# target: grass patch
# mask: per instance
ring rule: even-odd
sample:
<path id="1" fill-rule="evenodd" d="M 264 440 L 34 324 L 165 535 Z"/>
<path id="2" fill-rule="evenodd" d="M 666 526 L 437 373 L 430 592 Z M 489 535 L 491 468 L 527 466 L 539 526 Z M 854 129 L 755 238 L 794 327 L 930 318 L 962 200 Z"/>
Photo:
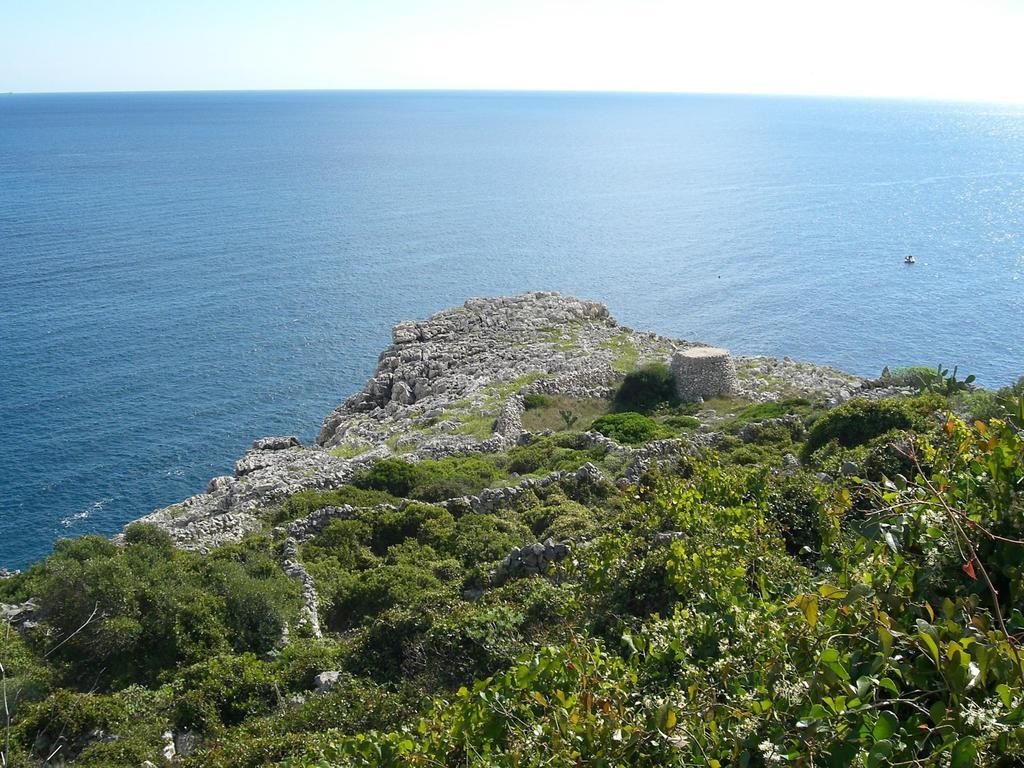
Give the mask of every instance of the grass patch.
<path id="1" fill-rule="evenodd" d="M 614 370 L 620 373 L 627 373 L 635 369 L 639 362 L 639 352 L 631 339 L 630 334 L 623 332 L 609 338 L 598 345 L 602 348 L 612 351 L 615 355 L 611 365 Z"/>
<path id="2" fill-rule="evenodd" d="M 577 429 L 590 423 L 595 419 L 609 412 L 611 405 L 608 400 L 597 398 L 576 399 L 563 396 L 543 396 L 547 402 L 527 410 L 522 419 L 524 429 L 533 432 L 548 430 L 558 432 Z M 571 428 L 562 416 L 563 411 L 576 419 Z"/>
<path id="3" fill-rule="evenodd" d="M 781 418 L 788 415 L 796 415 L 805 416 L 810 415 L 812 409 L 810 401 L 804 398 L 787 398 L 782 400 L 760 403 L 748 406 L 738 413 L 736 417 L 738 421 L 747 422 L 755 422 L 775 418 Z"/>
<path id="4" fill-rule="evenodd" d="M 569 352 L 578 348 L 579 344 L 579 333 L 577 329 L 570 326 L 567 331 L 551 328 L 545 329 L 545 335 L 541 340 L 545 343 L 551 344 L 555 351 L 564 352 Z"/>
<path id="5" fill-rule="evenodd" d="M 481 413 L 472 413 L 471 413 L 462 418 L 458 419 L 459 425 L 456 433 L 485 439 L 493 436 L 497 414 Z"/>
<path id="6" fill-rule="evenodd" d="M 336 447 L 329 450 L 328 453 L 333 457 L 343 459 L 348 459 L 359 455 L 371 449 L 371 445 L 361 441 L 358 443 L 344 443 Z"/>

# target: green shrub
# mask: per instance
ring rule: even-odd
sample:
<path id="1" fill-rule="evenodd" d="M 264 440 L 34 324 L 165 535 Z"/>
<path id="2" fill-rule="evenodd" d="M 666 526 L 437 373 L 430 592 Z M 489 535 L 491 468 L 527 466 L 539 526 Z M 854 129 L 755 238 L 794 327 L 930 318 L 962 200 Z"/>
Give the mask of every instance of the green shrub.
<path id="1" fill-rule="evenodd" d="M 252 563 L 225 562 L 213 563 L 207 574 L 211 586 L 223 599 L 225 608 L 224 621 L 232 647 L 239 652 L 250 651 L 263 654 L 273 648 L 280 640 L 288 615 L 294 611 L 292 583 L 269 576 L 268 571 L 259 569 L 271 566 L 275 577 L 281 570 L 268 556 L 260 562 Z"/>
<path id="2" fill-rule="evenodd" d="M 505 557 L 513 547 L 528 544 L 530 529 L 508 516 L 477 513 L 466 513 L 459 518 L 455 525 L 454 533 L 447 550 L 469 568 L 482 563 L 490 563 Z"/>
<path id="3" fill-rule="evenodd" d="M 292 637 L 289 643 L 280 649 L 273 663 L 274 674 L 281 687 L 290 690 L 305 690 L 314 687 L 314 678 L 323 671 L 343 668 L 349 649 L 349 644 L 343 640 L 328 637 L 320 639 Z"/>
<path id="4" fill-rule="evenodd" d="M 890 374 L 886 383 L 900 387 L 911 387 L 922 391 L 939 380 L 935 369 L 924 366 L 912 366 L 893 369 Z"/>
<path id="5" fill-rule="evenodd" d="M 594 510 L 577 502 L 566 499 L 549 501 L 536 510 L 532 525 L 537 534 L 537 540 L 545 540 L 550 537 L 556 541 L 570 540 L 579 541 L 590 538 L 598 529 L 599 517 Z"/>
<path id="6" fill-rule="evenodd" d="M 422 476 L 417 466 L 397 458 L 386 458 L 375 462 L 372 466 L 358 474 L 352 481 L 355 486 L 362 489 L 382 491 L 399 498 L 409 497 L 412 490 L 421 480 Z"/>
<path id="7" fill-rule="evenodd" d="M 602 448 L 590 448 L 581 450 L 570 446 L 564 436 L 536 438 L 527 445 L 517 446 L 508 452 L 507 470 L 512 473 L 522 475 L 553 471 L 574 470 L 589 461 L 599 461 L 607 452 Z"/>
<path id="8" fill-rule="evenodd" d="M 530 410 L 547 407 L 552 404 L 552 398 L 549 396 L 544 394 L 530 393 L 523 396 L 524 405 L 526 410 Z"/>
<path id="9" fill-rule="evenodd" d="M 735 421 L 739 423 L 746 423 L 763 421 L 769 419 L 778 419 L 792 414 L 799 415 L 807 415 L 810 411 L 811 402 L 804 398 L 788 398 L 781 400 L 754 404 L 745 408 L 736 415 Z"/>
<path id="10" fill-rule="evenodd" d="M 373 528 L 370 522 L 358 519 L 333 519 L 315 537 L 302 546 L 303 559 L 309 561 L 320 561 L 329 557 L 333 559 L 334 567 L 353 569 L 371 564 L 373 557 L 370 548 L 373 538 Z"/>
<path id="11" fill-rule="evenodd" d="M 370 546 L 375 554 L 383 556 L 391 547 L 413 538 L 423 544 L 441 546 L 450 535 L 454 526 L 454 517 L 443 507 L 417 502 L 410 502 L 397 509 L 375 511 L 365 514 L 363 519 L 371 528 Z"/>
<path id="12" fill-rule="evenodd" d="M 878 437 L 867 444 L 864 458 L 858 475 L 866 479 L 879 482 L 886 478 L 892 479 L 899 475 L 911 478 L 916 474 L 915 464 L 908 454 L 907 448 L 915 446 L 916 442 L 914 433 L 900 430 L 894 430 Z M 926 467 L 928 463 L 919 458 Z"/>
<path id="13" fill-rule="evenodd" d="M 678 404 L 674 378 L 668 366 L 664 363 L 656 362 L 644 366 L 626 375 L 615 394 L 613 403 L 615 411 L 649 414 L 660 407 Z"/>
<path id="14" fill-rule="evenodd" d="M 476 493 L 505 476 L 505 472 L 497 464 L 495 458 L 470 455 L 449 457 L 439 460 L 425 460 L 415 464 L 392 458 L 381 460 L 359 474 L 353 480 L 353 484 L 361 488 L 384 491 L 392 495 L 434 502 Z"/>
<path id="15" fill-rule="evenodd" d="M 945 405 L 945 399 L 935 395 L 926 395 L 910 399 L 891 398 L 877 401 L 853 399 L 833 409 L 817 420 L 811 429 L 803 449 L 803 458 L 808 459 L 820 448 L 833 440 L 843 447 L 855 447 L 894 429 L 904 430 L 926 428 L 929 414 Z"/>
<path id="16" fill-rule="evenodd" d="M 230 545 L 209 556 L 163 548 L 162 536 L 152 536 L 152 529 L 142 527 L 131 530 L 133 543 L 123 548 L 90 537 L 56 544 L 54 554 L 32 569 L 27 584 L 40 602 L 40 629 L 30 635 L 33 649 L 46 656 L 60 668 L 65 683 L 86 685 L 99 690 L 135 682 L 152 683 L 162 672 L 233 648 L 265 652 L 277 642 L 285 622 L 298 608 L 298 583 L 288 578 L 260 542 Z"/>
<path id="17" fill-rule="evenodd" d="M 147 546 L 164 551 L 170 551 L 174 545 L 173 539 L 168 532 L 156 525 L 141 523 L 132 523 L 124 530 L 124 542 L 130 546 Z"/>
<path id="18" fill-rule="evenodd" d="M 1008 418 L 1019 426 L 1024 426 L 1024 377 L 1021 377 L 1018 381 L 995 392 L 982 389 L 966 392 L 961 395 L 961 403 L 972 421 L 978 420 L 985 421 L 995 418 Z"/>
<path id="19" fill-rule="evenodd" d="M 766 490 L 767 517 L 777 525 L 786 543 L 787 552 L 795 556 L 803 554 L 806 547 L 811 551 L 811 556 L 821 550 L 822 542 L 831 536 L 830 520 L 825 513 L 824 492 L 815 476 L 808 472 L 798 471 L 790 474 L 773 477 Z"/>
<path id="20" fill-rule="evenodd" d="M 276 525 L 306 516 L 319 509 L 330 506 L 346 506 L 367 507 L 385 504 L 397 504 L 402 498 L 381 490 L 354 487 L 354 485 L 344 485 L 337 489 L 323 491 L 319 490 L 307 490 L 293 494 L 275 510 L 271 517 L 271 522 Z"/>
<path id="21" fill-rule="evenodd" d="M 428 594 L 439 590 L 442 584 L 431 568 L 406 562 L 391 564 L 383 564 L 371 570 L 358 573 L 351 573 L 341 582 L 337 591 L 331 598 L 327 621 L 332 628 L 340 629 L 355 626 L 367 618 L 376 616 L 395 606 L 411 606 L 416 604 Z"/>
<path id="22" fill-rule="evenodd" d="M 947 396 L 970 390 L 976 378 L 974 375 L 968 375 L 962 380 L 957 379 L 958 369 L 955 365 L 952 372 L 940 365 L 933 369 L 927 367 L 919 366 L 898 369 L 890 373 L 887 382 L 897 386 L 912 387 L 921 392 L 931 392 Z"/>
<path id="23" fill-rule="evenodd" d="M 347 732 L 353 732 L 399 726 L 404 715 L 410 714 L 408 704 L 391 690 L 371 680 L 344 673 L 327 692 L 309 697 L 306 702 L 283 713 L 276 729 L 283 733 L 321 732 L 330 729 L 340 729 Z"/>
<path id="24" fill-rule="evenodd" d="M 476 493 L 506 476 L 506 472 L 495 464 L 495 458 L 471 455 L 470 456 L 457 456 L 435 461 L 423 461 L 417 466 L 421 473 L 421 479 L 412 492 L 413 497 L 426 501 L 435 502 Z"/>
<path id="25" fill-rule="evenodd" d="M 237 656 L 217 656 L 182 670 L 178 676 L 180 688 L 175 719 L 178 727 L 206 732 L 216 732 L 224 726 L 237 725 L 247 718 L 264 714 L 279 700 L 280 693 L 269 667 L 250 653 Z"/>
<path id="26" fill-rule="evenodd" d="M 667 427 L 679 430 L 690 430 L 699 428 L 702 422 L 694 416 L 684 415 L 673 415 L 664 419 L 662 423 Z"/>
<path id="27" fill-rule="evenodd" d="M 652 419 L 639 413 L 631 412 L 609 414 L 596 419 L 591 425 L 590 429 L 596 431 L 617 442 L 626 444 L 640 445 L 664 434 L 658 424 Z"/>
<path id="28" fill-rule="evenodd" d="M 116 732 L 126 724 L 127 714 L 122 702 L 115 697 L 97 694 L 76 692 L 65 689 L 59 689 L 42 701 L 28 706 L 16 722 L 14 738 L 40 757 L 47 757 L 57 749 L 67 758 L 74 759 L 82 749 L 86 747 L 95 731 Z"/>
<path id="29" fill-rule="evenodd" d="M 766 466 L 777 465 L 786 451 L 792 446 L 788 443 L 781 444 L 769 442 L 765 443 L 754 442 L 746 443 L 736 440 L 736 442 L 721 446 L 721 461 L 731 464 L 743 466 Z"/>

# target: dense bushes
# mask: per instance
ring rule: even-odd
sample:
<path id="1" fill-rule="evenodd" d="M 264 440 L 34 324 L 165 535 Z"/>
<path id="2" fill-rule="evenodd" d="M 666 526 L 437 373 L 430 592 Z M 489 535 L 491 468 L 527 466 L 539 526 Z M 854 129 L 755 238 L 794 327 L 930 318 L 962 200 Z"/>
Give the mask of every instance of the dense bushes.
<path id="1" fill-rule="evenodd" d="M 833 440 L 843 447 L 852 447 L 860 445 L 891 430 L 907 430 L 928 427 L 928 415 L 945 406 L 945 401 L 937 395 L 926 395 L 906 400 L 893 398 L 875 401 L 860 399 L 851 400 L 833 409 L 816 421 L 811 429 L 803 448 L 803 455 L 805 459 L 810 457 L 821 447 Z"/>
<path id="2" fill-rule="evenodd" d="M 531 410 L 550 406 L 552 402 L 552 398 L 548 395 L 536 393 L 529 393 L 522 396 L 525 410 Z"/>
<path id="3" fill-rule="evenodd" d="M 675 380 L 668 366 L 659 362 L 648 364 L 626 375 L 615 393 L 613 404 L 616 411 L 625 412 L 637 412 L 648 415 L 660 407 L 674 405 L 679 402 L 675 387 Z"/>
<path id="4" fill-rule="evenodd" d="M 1024 755 L 1024 719 L 1020 664 L 1011 642 L 985 604 L 999 598 L 1011 635 L 1023 629 L 1014 591 L 989 592 L 976 573 L 982 563 L 956 554 L 977 549 L 997 573 L 1020 573 L 1019 515 L 1024 467 L 1024 441 L 1008 427 L 979 428 L 951 422 L 948 441 L 934 455 L 931 482 L 878 488 L 873 525 L 862 528 L 837 525 L 849 499 L 802 475 L 766 479 L 764 471 L 689 464 L 687 477 L 664 477 L 632 492 L 638 501 L 583 553 L 577 574 L 584 629 L 573 630 L 569 641 L 532 647 L 504 670 L 437 700 L 416 723 L 389 733 L 335 734 L 324 747 L 327 765 L 364 766 L 466 763 L 466 755 L 487 755 L 471 764 L 508 767 L 589 764 L 656 766 L 717 765 L 829 765 L 1012 766 Z M 817 532 L 818 554 L 808 570 L 786 553 L 805 546 L 797 538 L 780 547 L 778 533 L 802 535 L 805 528 Z M 935 517 L 936 508 L 959 503 L 979 527 L 956 527 L 953 518 Z M 936 497 L 933 489 L 949 487 L 948 496 Z"/>
<path id="5" fill-rule="evenodd" d="M 52 557 L 30 569 L 24 577 L 24 589 L 41 600 L 40 616 L 46 628 L 28 636 L 35 650 L 63 663 L 62 671 L 68 681 L 90 681 L 91 686 L 102 688 L 134 682 L 151 682 L 161 671 L 227 650 L 265 652 L 279 640 L 284 623 L 297 606 L 297 589 L 267 553 L 264 544 L 226 549 L 210 558 L 167 548 L 165 537 L 147 526 L 132 526 L 123 549 L 96 535 L 56 543 Z"/>
<path id="6" fill-rule="evenodd" d="M 414 464 L 393 458 L 380 460 L 353 479 L 353 484 L 360 488 L 383 491 L 393 496 L 413 498 L 429 501 L 439 501 L 477 492 L 503 476 L 502 470 L 493 462 L 478 456 L 458 456 L 435 461 L 429 460 Z"/>
<path id="7" fill-rule="evenodd" d="M 261 538 L 219 548 L 205 556 L 176 551 L 154 528 L 131 528 L 123 550 L 96 536 L 59 544 L 49 560 L 0 585 L 4 602 L 41 597 L 40 627 L 25 634 L 0 632 L 0 661 L 16 697 L 8 766 L 36 765 L 54 749 L 85 766 L 160 764 L 164 730 L 193 733 L 201 740 L 182 766 L 341 766 L 472 765 L 482 767 L 761 765 L 1016 766 L 1024 753 L 1023 674 L 1011 640 L 1023 634 L 1024 438 L 1004 421 L 980 425 L 932 419 L 935 398 L 900 403 L 850 404 L 825 416 L 813 471 L 780 460 L 798 434 L 725 435 L 716 451 L 649 470 L 638 486 L 537 484 L 496 515 L 392 497 L 405 470 L 392 464 L 366 474 L 384 487 L 343 490 L 370 502 L 333 520 L 300 547 L 299 556 L 316 582 L 326 637 L 315 641 L 296 632 L 297 583 L 282 576 L 274 543 Z M 534 474 L 602 458 L 566 435 L 546 438 L 497 457 L 473 457 L 500 473 Z M 510 549 L 550 537 L 574 542 L 569 555 L 545 575 L 494 584 L 489 574 Z M 457 459 L 415 465 L 410 492 L 466 470 L 476 483 L 494 475 Z M 322 507 L 326 492 L 294 499 L 290 512 Z M 315 675 L 337 670 L 336 685 L 313 691 Z M 916 462 L 890 447 L 916 444 Z M 292 642 L 282 647 L 274 639 L 288 625 Z M 832 467 L 853 460 L 857 474 Z"/>
<path id="8" fill-rule="evenodd" d="M 840 504 L 835 500 L 829 498 L 829 491 L 810 472 L 796 471 L 789 474 L 775 476 L 767 486 L 765 495 L 768 519 L 776 524 L 785 542 L 788 553 L 803 559 L 815 559 L 820 553 L 823 542 L 827 542 L 834 538 L 838 520 L 830 516 L 830 510 L 840 508 Z"/>
<path id="9" fill-rule="evenodd" d="M 386 492 L 347 485 L 331 490 L 306 490 L 293 494 L 280 505 L 271 516 L 271 523 L 278 524 L 305 516 L 316 510 L 326 507 L 348 505 L 364 507 L 398 502 L 399 498 Z"/>
<path id="10" fill-rule="evenodd" d="M 664 434 L 662 428 L 653 420 L 639 413 L 629 412 L 608 414 L 597 419 L 590 426 L 591 430 L 596 431 L 617 442 L 627 444 L 638 445 L 649 441 Z"/>
<path id="11" fill-rule="evenodd" d="M 1014 384 L 1001 388 L 994 392 L 986 390 L 974 390 L 961 396 L 963 409 L 969 414 L 971 420 L 988 420 L 992 418 L 1007 418 L 1019 427 L 1024 428 L 1024 377 L 1020 377 Z"/>
<path id="12" fill-rule="evenodd" d="M 454 456 L 439 460 L 427 460 L 413 463 L 394 458 L 380 460 L 356 476 L 351 482 L 365 493 L 381 493 L 394 502 L 398 496 L 433 502 L 474 494 L 513 475 L 537 474 L 551 471 L 576 469 L 586 462 L 599 460 L 606 452 L 600 448 L 580 449 L 573 447 L 574 436 L 541 437 L 526 445 L 516 447 L 501 455 L 474 455 Z"/>
<path id="13" fill-rule="evenodd" d="M 515 447 L 508 452 L 507 467 L 509 472 L 521 475 L 532 474 L 550 471 L 575 470 L 587 461 L 599 461 L 607 452 L 602 448 L 593 448 L 581 449 L 574 447 L 574 438 L 570 436 L 537 438 L 527 445 Z"/>

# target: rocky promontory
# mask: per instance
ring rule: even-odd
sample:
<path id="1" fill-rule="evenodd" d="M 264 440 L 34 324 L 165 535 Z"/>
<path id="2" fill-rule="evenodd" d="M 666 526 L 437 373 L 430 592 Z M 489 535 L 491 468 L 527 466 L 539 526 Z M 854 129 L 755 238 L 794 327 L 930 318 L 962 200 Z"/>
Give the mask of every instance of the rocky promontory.
<path id="1" fill-rule="evenodd" d="M 422 320 L 399 323 L 365 386 L 326 417 L 315 445 L 303 446 L 293 436 L 256 439 L 251 450 L 236 462 L 234 474 L 211 479 L 204 492 L 142 518 L 167 530 L 181 548 L 203 549 L 238 539 L 261 528 L 266 511 L 299 491 L 335 489 L 381 458 L 398 455 L 410 462 L 462 453 L 503 451 L 530 438 L 523 423 L 524 395 L 544 395 L 580 399 L 608 399 L 626 373 L 654 360 L 670 363 L 675 352 L 708 346 L 694 341 L 669 338 L 619 325 L 603 304 L 549 292 L 537 292 L 508 297 L 474 298 Z M 767 357 L 734 357 L 736 395 L 757 403 L 800 395 L 833 406 L 857 393 L 879 398 L 893 391 L 832 368 Z M 704 420 L 713 428 L 715 413 L 707 413 Z"/>
<path id="2" fill-rule="evenodd" d="M 128 526 L 116 542 L 94 535 L 58 542 L 52 555 L 20 575 L 0 572 L 0 664 L 11 736 L 0 739 L 0 763 L 7 765 L 178 765 L 182 768 L 452 765 L 483 754 L 482 766 L 521 765 L 537 754 L 565 766 L 596 759 L 619 765 L 794 764 L 941 765 L 1018 765 L 1023 721 L 1018 578 L 1024 489 L 1024 381 L 993 394 L 943 369 L 898 369 L 871 380 L 794 360 L 736 356 L 723 348 L 623 328 L 601 304 L 547 292 L 473 300 L 423 320 L 400 323 L 364 387 L 329 414 L 312 446 L 288 435 L 257 438 L 229 475 L 211 479 L 203 492 Z M 854 692 L 860 704 L 834 708 Z"/>

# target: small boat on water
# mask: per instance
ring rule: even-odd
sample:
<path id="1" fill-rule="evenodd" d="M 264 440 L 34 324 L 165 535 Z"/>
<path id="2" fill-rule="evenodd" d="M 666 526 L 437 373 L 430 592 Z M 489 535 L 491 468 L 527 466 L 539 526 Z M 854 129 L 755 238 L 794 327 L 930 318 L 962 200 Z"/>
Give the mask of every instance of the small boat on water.
<path id="1" fill-rule="evenodd" d="M 911 264 L 915 264 L 916 260 L 914 256 L 912 255 L 907 255 L 904 260 L 904 264 L 910 265 Z"/>

